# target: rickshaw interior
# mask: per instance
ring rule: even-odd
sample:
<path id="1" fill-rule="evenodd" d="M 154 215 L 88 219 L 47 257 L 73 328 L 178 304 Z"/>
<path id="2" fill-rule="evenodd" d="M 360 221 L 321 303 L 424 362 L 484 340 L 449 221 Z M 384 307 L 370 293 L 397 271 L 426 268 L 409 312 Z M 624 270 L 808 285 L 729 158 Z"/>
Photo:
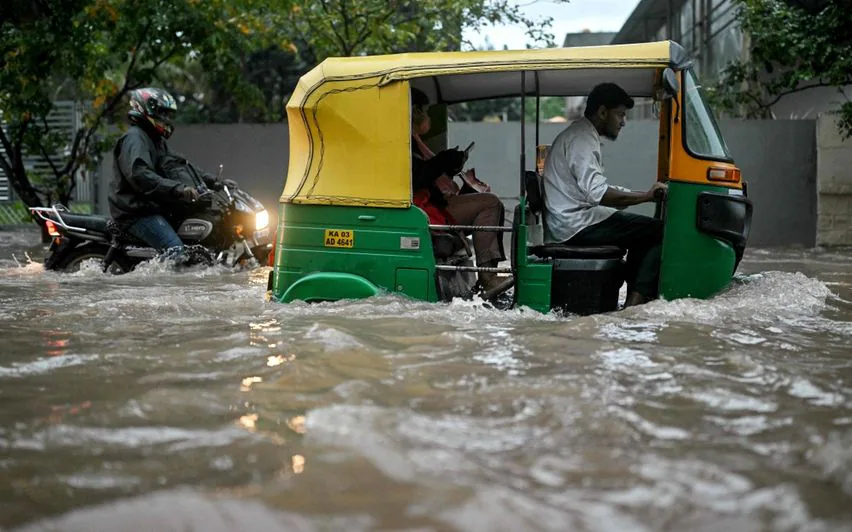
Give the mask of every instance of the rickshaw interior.
<path id="1" fill-rule="evenodd" d="M 540 98 L 551 96 L 564 97 L 585 96 L 599 83 L 614 82 L 626 90 L 632 97 L 650 99 L 661 104 L 676 95 L 678 87 L 676 75 L 671 69 L 626 68 L 622 69 L 578 68 L 566 70 L 547 70 L 450 75 L 411 79 L 409 86 L 426 94 L 431 103 L 429 113 L 432 126 L 423 139 L 435 154 L 447 148 L 448 106 L 465 102 L 515 97 L 520 99 L 522 117 L 529 105 L 535 109 L 534 129 L 529 133 L 525 119 L 520 121 L 521 141 L 517 149 L 519 165 L 517 171 L 505 170 L 516 176 L 519 192 L 518 203 L 511 218 L 513 224 L 501 230 L 512 232 L 510 267 L 499 268 L 499 273 L 512 275 L 516 284 L 519 268 L 528 270 L 538 265 L 553 271 L 550 283 L 550 304 L 571 312 L 590 313 L 614 310 L 623 280 L 620 273 L 624 250 L 614 246 L 570 246 L 544 243 L 543 195 L 540 165 L 548 147 L 540 143 Z M 474 283 L 472 272 L 481 269 L 473 267 L 470 236 L 474 231 L 500 231 L 496 228 L 461 228 L 467 236 L 466 241 L 444 231 L 449 227 L 431 225 L 436 262 L 439 296 L 445 300 L 469 295 Z M 657 174 L 647 179 L 667 180 L 668 143 L 660 141 Z M 527 134 L 533 135 L 537 153 L 527 154 Z M 658 206 L 654 215 L 661 218 L 665 213 Z M 517 291 L 513 303 L 518 304 Z M 542 300 L 542 294 L 533 299 Z"/>

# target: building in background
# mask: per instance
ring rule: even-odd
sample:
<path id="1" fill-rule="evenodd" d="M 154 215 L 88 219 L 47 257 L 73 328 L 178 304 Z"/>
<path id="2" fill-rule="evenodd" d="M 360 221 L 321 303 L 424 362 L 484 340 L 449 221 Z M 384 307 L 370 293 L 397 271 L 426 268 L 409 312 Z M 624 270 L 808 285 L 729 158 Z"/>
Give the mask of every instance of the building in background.
<path id="1" fill-rule="evenodd" d="M 736 18 L 737 4 L 734 0 L 641 0 L 623 26 L 612 39 L 612 44 L 636 43 L 671 39 L 682 45 L 695 60 L 694 68 L 705 82 L 715 81 L 727 64 L 736 59 L 745 58 L 748 51 L 748 37 L 742 30 Z M 837 109 L 843 102 L 843 96 L 833 87 L 820 87 L 782 97 L 771 109 L 776 118 L 816 118 L 820 113 Z M 642 102 L 633 113 L 635 117 L 651 117 L 651 103 Z"/>

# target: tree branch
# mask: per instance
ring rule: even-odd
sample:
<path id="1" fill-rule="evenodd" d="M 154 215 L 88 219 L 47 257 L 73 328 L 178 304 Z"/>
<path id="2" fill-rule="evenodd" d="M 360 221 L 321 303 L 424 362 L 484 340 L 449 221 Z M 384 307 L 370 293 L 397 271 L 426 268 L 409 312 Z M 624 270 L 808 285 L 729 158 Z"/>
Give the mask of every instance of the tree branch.
<path id="1" fill-rule="evenodd" d="M 58 179 L 62 175 L 59 168 L 57 168 L 49 154 L 41 141 L 44 135 L 40 135 L 38 145 L 39 150 L 42 156 Z M 42 125 L 44 128 L 45 134 L 51 130 L 46 120 L 46 116 L 42 116 Z M 72 153 L 73 156 L 73 150 Z"/>
<path id="2" fill-rule="evenodd" d="M 784 96 L 807 90 L 814 88 L 823 87 L 830 87 L 835 85 L 825 82 L 819 82 L 814 84 L 806 86 L 801 86 L 793 88 L 783 92 L 777 93 L 774 98 L 764 105 L 764 107 L 770 107 L 779 101 Z"/>

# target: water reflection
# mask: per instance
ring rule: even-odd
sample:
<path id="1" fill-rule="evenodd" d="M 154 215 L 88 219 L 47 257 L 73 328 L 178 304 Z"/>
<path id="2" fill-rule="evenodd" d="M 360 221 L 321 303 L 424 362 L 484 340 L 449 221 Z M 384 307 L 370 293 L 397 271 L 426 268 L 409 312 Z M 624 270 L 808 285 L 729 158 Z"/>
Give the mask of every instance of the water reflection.
<path id="1" fill-rule="evenodd" d="M 46 354 L 49 356 L 62 356 L 66 354 L 71 341 L 70 335 L 66 331 L 58 330 L 48 330 L 42 332 L 47 348 Z"/>
<path id="2" fill-rule="evenodd" d="M 304 457 L 300 455 L 292 455 L 292 468 L 294 473 L 299 474 L 303 473 L 305 469 L 305 464 L 306 462 Z"/>
<path id="3" fill-rule="evenodd" d="M 262 382 L 264 380 L 258 376 L 247 377 L 243 378 L 241 382 L 240 391 L 246 392 L 250 391 L 253 384 Z"/>
<path id="4" fill-rule="evenodd" d="M 249 431 L 254 432 L 257 422 L 259 418 L 258 414 L 247 414 L 241 416 L 238 421 L 238 424 Z"/>
<path id="5" fill-rule="evenodd" d="M 287 425 L 290 429 L 299 434 L 305 434 L 305 424 L 306 420 L 304 416 L 300 415 L 291 418 L 287 420 Z"/>

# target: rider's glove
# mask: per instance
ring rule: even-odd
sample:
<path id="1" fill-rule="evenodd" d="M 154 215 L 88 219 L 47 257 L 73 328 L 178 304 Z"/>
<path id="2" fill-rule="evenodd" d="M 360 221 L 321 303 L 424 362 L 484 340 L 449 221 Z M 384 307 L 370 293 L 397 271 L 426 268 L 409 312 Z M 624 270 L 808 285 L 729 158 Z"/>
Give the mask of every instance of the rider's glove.
<path id="1" fill-rule="evenodd" d="M 199 195 L 198 191 L 194 187 L 188 186 L 184 186 L 182 190 L 178 193 L 181 200 L 187 203 L 193 203 L 198 199 Z"/>

